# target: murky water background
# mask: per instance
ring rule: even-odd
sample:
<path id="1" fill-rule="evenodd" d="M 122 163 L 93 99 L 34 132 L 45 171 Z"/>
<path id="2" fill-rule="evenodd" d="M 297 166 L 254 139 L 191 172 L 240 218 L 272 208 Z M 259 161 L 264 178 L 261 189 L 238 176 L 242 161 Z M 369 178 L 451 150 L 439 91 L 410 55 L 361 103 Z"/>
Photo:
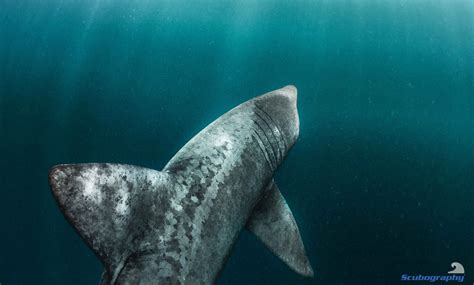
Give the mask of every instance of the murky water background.
<path id="1" fill-rule="evenodd" d="M 400 284 L 401 273 L 445 275 L 453 261 L 461 262 L 466 270 L 466 284 L 474 282 L 474 71 L 474 1 L 203 1 L 3 0 L 0 6 L 0 284 L 97 284 L 102 270 L 100 263 L 66 222 L 52 198 L 47 182 L 48 168 L 57 163 L 97 162 L 129 163 L 160 169 L 185 142 L 214 119 L 236 105 L 256 95 L 290 84 L 298 86 L 301 129 L 299 141 L 278 173 L 276 179 L 297 220 L 316 275 L 314 279 L 300 278 L 269 252 L 252 236 L 243 231 L 218 284 Z"/>

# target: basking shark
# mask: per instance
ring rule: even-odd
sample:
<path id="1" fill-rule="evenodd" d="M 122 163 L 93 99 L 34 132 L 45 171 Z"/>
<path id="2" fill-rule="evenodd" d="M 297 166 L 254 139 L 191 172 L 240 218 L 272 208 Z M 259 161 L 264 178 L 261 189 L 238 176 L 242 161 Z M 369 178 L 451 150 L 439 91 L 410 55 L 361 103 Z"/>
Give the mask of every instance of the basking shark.
<path id="1" fill-rule="evenodd" d="M 101 163 L 55 165 L 48 175 L 53 194 L 63 214 L 102 262 L 105 268 L 100 284 L 214 284 L 240 232 L 244 227 L 254 234 L 276 255 L 293 270 L 304 276 L 313 276 L 313 271 L 307 257 L 297 225 L 291 211 L 273 179 L 274 174 L 299 136 L 299 121 L 297 109 L 297 89 L 293 86 L 286 86 L 243 103 L 220 117 L 196 135 L 159 171 L 131 165 Z"/>

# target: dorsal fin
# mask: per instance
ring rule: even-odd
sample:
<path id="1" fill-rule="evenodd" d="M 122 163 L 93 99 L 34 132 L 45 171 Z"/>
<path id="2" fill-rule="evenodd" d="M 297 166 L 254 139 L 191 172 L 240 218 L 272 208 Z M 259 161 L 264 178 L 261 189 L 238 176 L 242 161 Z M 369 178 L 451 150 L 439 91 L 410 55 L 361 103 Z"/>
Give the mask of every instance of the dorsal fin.
<path id="1" fill-rule="evenodd" d="M 312 277 L 313 273 L 310 263 L 305 252 L 304 246 L 296 223 L 292 213 L 285 200 L 274 181 L 272 180 L 268 186 L 265 195 L 255 208 L 247 223 L 246 228 L 253 233 L 276 255 L 292 269 L 303 276 Z"/>
<path id="2" fill-rule="evenodd" d="M 161 205 L 156 200 L 166 196 L 166 192 L 156 196 L 156 191 L 167 192 L 165 185 L 170 181 L 167 173 L 130 165 L 90 163 L 86 164 L 59 165 L 52 168 L 49 175 L 49 179 L 52 191 L 63 213 L 83 239 L 96 254 L 104 264 L 107 272 L 103 278 L 109 279 L 113 282 L 122 268 L 126 258 L 141 245 L 139 244 L 144 232 L 153 226 L 149 219 L 154 216 L 142 217 L 142 215 L 154 210 L 145 206 L 151 203 Z"/>

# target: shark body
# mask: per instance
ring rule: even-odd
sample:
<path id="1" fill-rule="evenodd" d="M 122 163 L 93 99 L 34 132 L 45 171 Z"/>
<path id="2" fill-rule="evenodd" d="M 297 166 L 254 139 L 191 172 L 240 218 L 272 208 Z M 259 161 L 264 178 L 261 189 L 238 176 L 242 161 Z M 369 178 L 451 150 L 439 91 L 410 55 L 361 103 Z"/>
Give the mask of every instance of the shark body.
<path id="1" fill-rule="evenodd" d="M 53 166 L 49 175 L 51 188 L 60 208 L 68 220 L 105 265 L 100 284 L 214 284 L 240 231 L 245 227 L 252 232 L 273 252 L 295 271 L 305 276 L 312 276 L 313 272 L 305 252 L 298 228 L 291 212 L 273 180 L 274 173 L 296 141 L 299 133 L 299 121 L 296 103 L 297 96 L 296 87 L 286 86 L 243 103 L 220 117 L 192 138 L 167 164 L 162 171 L 121 164 L 69 164 Z"/>

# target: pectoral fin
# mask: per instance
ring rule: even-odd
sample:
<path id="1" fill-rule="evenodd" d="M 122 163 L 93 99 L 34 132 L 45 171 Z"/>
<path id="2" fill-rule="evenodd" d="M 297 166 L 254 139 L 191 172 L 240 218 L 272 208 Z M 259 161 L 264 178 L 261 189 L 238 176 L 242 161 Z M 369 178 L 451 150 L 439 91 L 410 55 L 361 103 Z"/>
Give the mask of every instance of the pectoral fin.
<path id="1" fill-rule="evenodd" d="M 49 179 L 53 194 L 67 219 L 103 262 L 107 270 L 102 277 L 102 284 L 113 284 L 124 264 L 125 259 L 139 248 L 141 239 L 151 231 L 156 231 L 161 223 L 157 218 L 161 215 L 161 208 L 153 206 L 162 204 L 160 199 L 166 199 L 168 177 L 165 173 L 136 166 L 117 164 L 92 164 L 80 164 L 60 165 L 53 167 L 50 172 Z M 149 220 L 157 220 L 155 224 Z"/>
<path id="2" fill-rule="evenodd" d="M 298 273 L 304 276 L 313 277 L 313 271 L 305 251 L 303 243 L 296 223 L 291 211 L 276 184 L 272 181 L 269 185 L 265 195 L 256 207 L 247 223 L 246 228 L 253 233 L 276 255 L 291 268 Z"/>

